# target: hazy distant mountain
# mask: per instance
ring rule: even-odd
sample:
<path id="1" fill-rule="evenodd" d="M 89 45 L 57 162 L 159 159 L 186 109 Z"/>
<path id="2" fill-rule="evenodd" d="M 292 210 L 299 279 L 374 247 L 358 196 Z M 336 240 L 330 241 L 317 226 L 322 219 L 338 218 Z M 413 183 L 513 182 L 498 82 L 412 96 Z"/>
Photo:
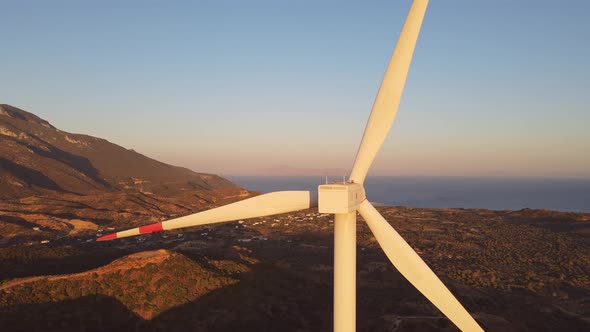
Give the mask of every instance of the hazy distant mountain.
<path id="1" fill-rule="evenodd" d="M 91 194 L 102 192 L 117 192 L 122 191 L 151 193 L 169 196 L 192 190 L 210 190 L 236 187 L 233 183 L 217 175 L 197 173 L 185 168 L 168 165 L 102 139 L 86 135 L 68 133 L 55 128 L 49 122 L 21 109 L 5 104 L 0 104 L 0 198 L 4 199 L 19 198 L 34 195 L 44 195 L 58 193 Z"/>
<path id="2" fill-rule="evenodd" d="M 326 176 L 337 178 L 339 178 L 344 175 L 348 175 L 349 171 L 343 168 L 305 168 L 295 167 L 284 165 L 280 165 L 278 166 L 271 167 L 262 170 L 262 174 L 273 176 L 317 176 L 321 177 Z"/>

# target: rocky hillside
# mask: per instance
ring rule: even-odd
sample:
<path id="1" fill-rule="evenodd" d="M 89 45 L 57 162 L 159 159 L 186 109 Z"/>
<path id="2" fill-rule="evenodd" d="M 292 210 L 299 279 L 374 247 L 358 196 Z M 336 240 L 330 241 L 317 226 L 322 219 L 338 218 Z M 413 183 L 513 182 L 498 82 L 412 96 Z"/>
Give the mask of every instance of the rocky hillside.
<path id="1" fill-rule="evenodd" d="M 168 165 L 100 138 L 61 131 L 53 126 L 49 122 L 21 109 L 5 104 L 0 104 L 0 199 L 13 199 L 36 195 L 71 194 L 92 194 L 108 192 L 141 192 L 167 196 L 171 196 L 191 190 L 207 190 L 235 188 L 233 183 L 216 175 L 197 173 L 185 168 Z"/>

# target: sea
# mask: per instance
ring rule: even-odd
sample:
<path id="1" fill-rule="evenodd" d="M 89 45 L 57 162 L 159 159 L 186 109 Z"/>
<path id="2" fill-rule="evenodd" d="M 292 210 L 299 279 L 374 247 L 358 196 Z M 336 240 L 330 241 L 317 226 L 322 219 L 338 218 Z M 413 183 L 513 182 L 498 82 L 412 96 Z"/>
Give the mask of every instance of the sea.
<path id="1" fill-rule="evenodd" d="M 512 178 L 490 177 L 417 177 L 393 176 L 391 177 L 367 177 L 365 184 L 368 199 L 373 203 L 391 206 L 400 206 L 442 208 L 479 208 L 497 210 L 517 210 L 525 208 L 575 212 L 590 212 L 590 179 L 558 178 Z M 325 178 L 321 176 L 225 176 L 230 180 L 248 190 L 265 193 L 284 190 L 306 190 L 317 191 L 317 185 L 325 183 Z"/>

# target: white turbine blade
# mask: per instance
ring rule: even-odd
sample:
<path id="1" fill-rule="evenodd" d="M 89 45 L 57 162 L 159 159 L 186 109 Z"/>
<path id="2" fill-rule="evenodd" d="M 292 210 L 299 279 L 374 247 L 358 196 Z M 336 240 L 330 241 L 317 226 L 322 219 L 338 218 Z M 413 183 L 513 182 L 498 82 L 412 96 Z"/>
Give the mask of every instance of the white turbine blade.
<path id="1" fill-rule="evenodd" d="M 429 0 L 414 0 L 398 40 L 377 95 L 355 160 L 350 179 L 357 183 L 363 183 L 369 169 L 374 159 L 382 145 L 392 125 L 397 112 L 418 36 Z"/>
<path id="2" fill-rule="evenodd" d="M 411 247 L 366 199 L 361 204 L 358 210 L 365 220 L 385 253 L 389 259 L 401 274 L 427 298 L 460 329 L 463 331 L 484 331 L 427 265 Z"/>
<path id="3" fill-rule="evenodd" d="M 193 226 L 197 226 L 257 217 L 265 216 L 284 213 L 307 209 L 311 207 L 317 206 L 317 199 L 308 191 L 282 191 L 265 194 L 209 210 L 170 220 L 140 227 L 106 235 L 97 239 L 97 241 L 102 241 L 168 230 Z"/>

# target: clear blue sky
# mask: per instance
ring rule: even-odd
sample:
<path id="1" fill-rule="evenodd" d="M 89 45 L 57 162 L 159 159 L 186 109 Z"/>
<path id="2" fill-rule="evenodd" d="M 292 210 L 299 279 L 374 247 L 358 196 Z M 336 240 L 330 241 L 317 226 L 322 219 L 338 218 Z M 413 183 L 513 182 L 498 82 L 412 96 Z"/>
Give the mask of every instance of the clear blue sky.
<path id="1" fill-rule="evenodd" d="M 262 174 L 266 169 L 285 164 L 297 168 L 350 168 L 382 75 L 411 2 L 407 0 L 375 1 L 54 1 L 0 0 L 0 74 L 0 103 L 8 103 L 40 115 L 62 130 L 102 137 L 165 162 L 223 175 Z M 373 175 L 461 175 L 590 177 L 590 1 L 511 1 L 431 0 L 396 122 L 373 168 Z"/>

